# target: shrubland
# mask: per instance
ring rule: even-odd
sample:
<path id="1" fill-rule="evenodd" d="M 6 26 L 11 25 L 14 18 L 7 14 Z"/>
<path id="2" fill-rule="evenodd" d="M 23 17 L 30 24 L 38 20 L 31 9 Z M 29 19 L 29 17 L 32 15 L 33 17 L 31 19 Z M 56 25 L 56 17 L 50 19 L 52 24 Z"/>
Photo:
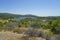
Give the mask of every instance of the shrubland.
<path id="1" fill-rule="evenodd" d="M 9 39 L 6 39 L 6 40 L 60 40 L 60 17 L 37 17 L 37 18 L 26 18 L 21 20 L 15 20 L 14 18 L 20 17 L 19 16 L 14 15 L 15 17 L 13 17 L 13 15 L 10 15 L 8 18 L 7 16 L 3 17 L 0 15 L 1 17 L 0 17 L 0 32 L 2 33 L 0 34 L 0 38 L 3 38 L 1 40 L 4 40 L 5 36 Z M 16 37 L 19 34 L 19 36 L 18 37 Z M 20 35 L 21 33 L 23 36 Z M 10 17 L 13 17 L 13 18 L 10 18 Z M 7 37 L 7 35 L 9 36 Z M 5 32 L 8 31 L 8 32 Z M 12 20 L 12 19 L 14 19 Z M 17 33 L 15 34 L 15 33 Z M 6 18 L 6 19 L 5 18 Z M 11 35 L 11 36 L 10 36 Z M 8 37 L 9 37 L 9 38 Z M 15 37 L 16 37 L 16 38 Z M 20 38 L 21 37 L 21 38 Z M 16 38 L 17 38 L 17 39 Z"/>

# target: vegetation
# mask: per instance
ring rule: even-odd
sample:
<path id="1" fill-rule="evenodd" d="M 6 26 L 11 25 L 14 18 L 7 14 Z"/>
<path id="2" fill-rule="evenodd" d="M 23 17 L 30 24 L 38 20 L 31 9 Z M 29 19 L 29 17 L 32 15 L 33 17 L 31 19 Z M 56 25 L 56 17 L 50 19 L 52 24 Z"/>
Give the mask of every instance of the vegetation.
<path id="1" fill-rule="evenodd" d="M 0 13 L 0 19 L 11 19 L 19 17 L 20 15 L 13 14 L 7 13 Z"/>
<path id="2" fill-rule="evenodd" d="M 9 14 L 5 13 L 7 14 L 3 13 L 0 13 L 0 30 L 3 31 L 1 30 L 8 31 L 12 31 L 13 33 L 17 33 L 27 35 L 29 37 L 41 37 L 47 40 L 60 40 L 60 17 L 59 16 L 57 17 L 40 17 L 32 15 L 26 15 L 28 16 L 22 15 Z M 21 17 L 19 18 L 24 17 L 20 20 L 16 20 L 17 18 Z M 23 20 L 23 18 L 24 18 L 24 19 Z M 25 37 L 24 36 L 24 38 L 25 38 Z"/>

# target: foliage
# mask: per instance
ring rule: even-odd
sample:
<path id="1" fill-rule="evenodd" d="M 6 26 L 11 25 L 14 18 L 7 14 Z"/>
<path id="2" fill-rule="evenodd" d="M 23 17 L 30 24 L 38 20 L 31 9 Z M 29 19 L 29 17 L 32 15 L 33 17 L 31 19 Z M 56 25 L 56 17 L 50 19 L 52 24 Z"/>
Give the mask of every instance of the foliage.
<path id="1" fill-rule="evenodd" d="M 1 21 L 0 23 L 0 27 L 3 27 L 3 23 Z"/>

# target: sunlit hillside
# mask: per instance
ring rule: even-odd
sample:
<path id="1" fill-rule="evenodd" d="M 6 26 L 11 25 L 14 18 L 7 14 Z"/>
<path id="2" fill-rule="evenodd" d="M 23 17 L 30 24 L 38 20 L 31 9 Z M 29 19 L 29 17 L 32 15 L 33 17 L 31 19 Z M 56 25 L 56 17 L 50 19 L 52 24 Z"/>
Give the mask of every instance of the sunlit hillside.
<path id="1" fill-rule="evenodd" d="M 55 16 L 53 17 L 51 16 L 51 17 L 39 17 L 39 16 L 34 16 L 34 15 L 27 15 L 27 16 L 23 15 L 8 14 L 6 13 L 6 15 L 3 13 L 3 14 L 0 14 L 1 16 L 0 16 L 0 40 L 60 40 L 60 16 Z M 3 17 L 3 15 L 6 17 Z M 16 20 L 18 18 L 19 20 Z M 22 19 L 19 19 L 19 18 L 22 18 Z M 24 18 L 24 17 L 26 17 Z M 7 15 L 7 16 L 6 16 Z M 14 17 L 13 16 L 14 16 Z M 13 18 L 12 18 L 13 17 Z"/>

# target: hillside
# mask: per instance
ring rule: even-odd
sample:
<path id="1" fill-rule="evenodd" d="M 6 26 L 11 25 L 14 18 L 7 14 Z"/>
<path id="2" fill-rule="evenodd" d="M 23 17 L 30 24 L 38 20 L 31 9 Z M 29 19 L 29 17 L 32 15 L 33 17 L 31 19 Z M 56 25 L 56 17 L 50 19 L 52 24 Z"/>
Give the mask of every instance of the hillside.
<path id="1" fill-rule="evenodd" d="M 46 40 L 44 39 L 49 40 L 60 40 L 60 16 L 53 16 L 41 17 L 33 15 L 20 15 L 8 13 L 0 13 L 0 39 L 2 40 L 40 40 L 41 37 L 41 40 Z M 20 37 L 20 34 L 23 34 L 27 36 L 24 36 L 20 39 L 21 35 Z M 20 19 L 18 20 L 7 20 L 9 19 Z M 18 35 L 19 33 L 19 37 Z M 6 19 L 6 20 L 5 21 L 5 19 Z M 23 19 L 23 20 L 22 21 L 22 19 Z M 1 33 L 1 31 L 2 31 L 2 32 Z M 6 32 L 7 31 L 9 32 Z M 17 33 L 17 34 L 16 35 L 16 33 Z M 12 36 L 11 37 L 11 35 L 12 35 Z"/>
<path id="2" fill-rule="evenodd" d="M 60 16 L 48 16 L 44 17 L 32 15 L 21 15 L 9 13 L 0 13 L 0 19 L 10 19 L 8 18 L 13 19 L 14 18 L 19 20 L 27 18 L 31 18 L 34 19 L 32 18 L 44 19 L 53 19 L 60 18 Z"/>
<path id="3" fill-rule="evenodd" d="M 13 14 L 9 13 L 0 13 L 0 19 L 4 19 L 15 18 L 19 17 L 20 15 Z"/>

